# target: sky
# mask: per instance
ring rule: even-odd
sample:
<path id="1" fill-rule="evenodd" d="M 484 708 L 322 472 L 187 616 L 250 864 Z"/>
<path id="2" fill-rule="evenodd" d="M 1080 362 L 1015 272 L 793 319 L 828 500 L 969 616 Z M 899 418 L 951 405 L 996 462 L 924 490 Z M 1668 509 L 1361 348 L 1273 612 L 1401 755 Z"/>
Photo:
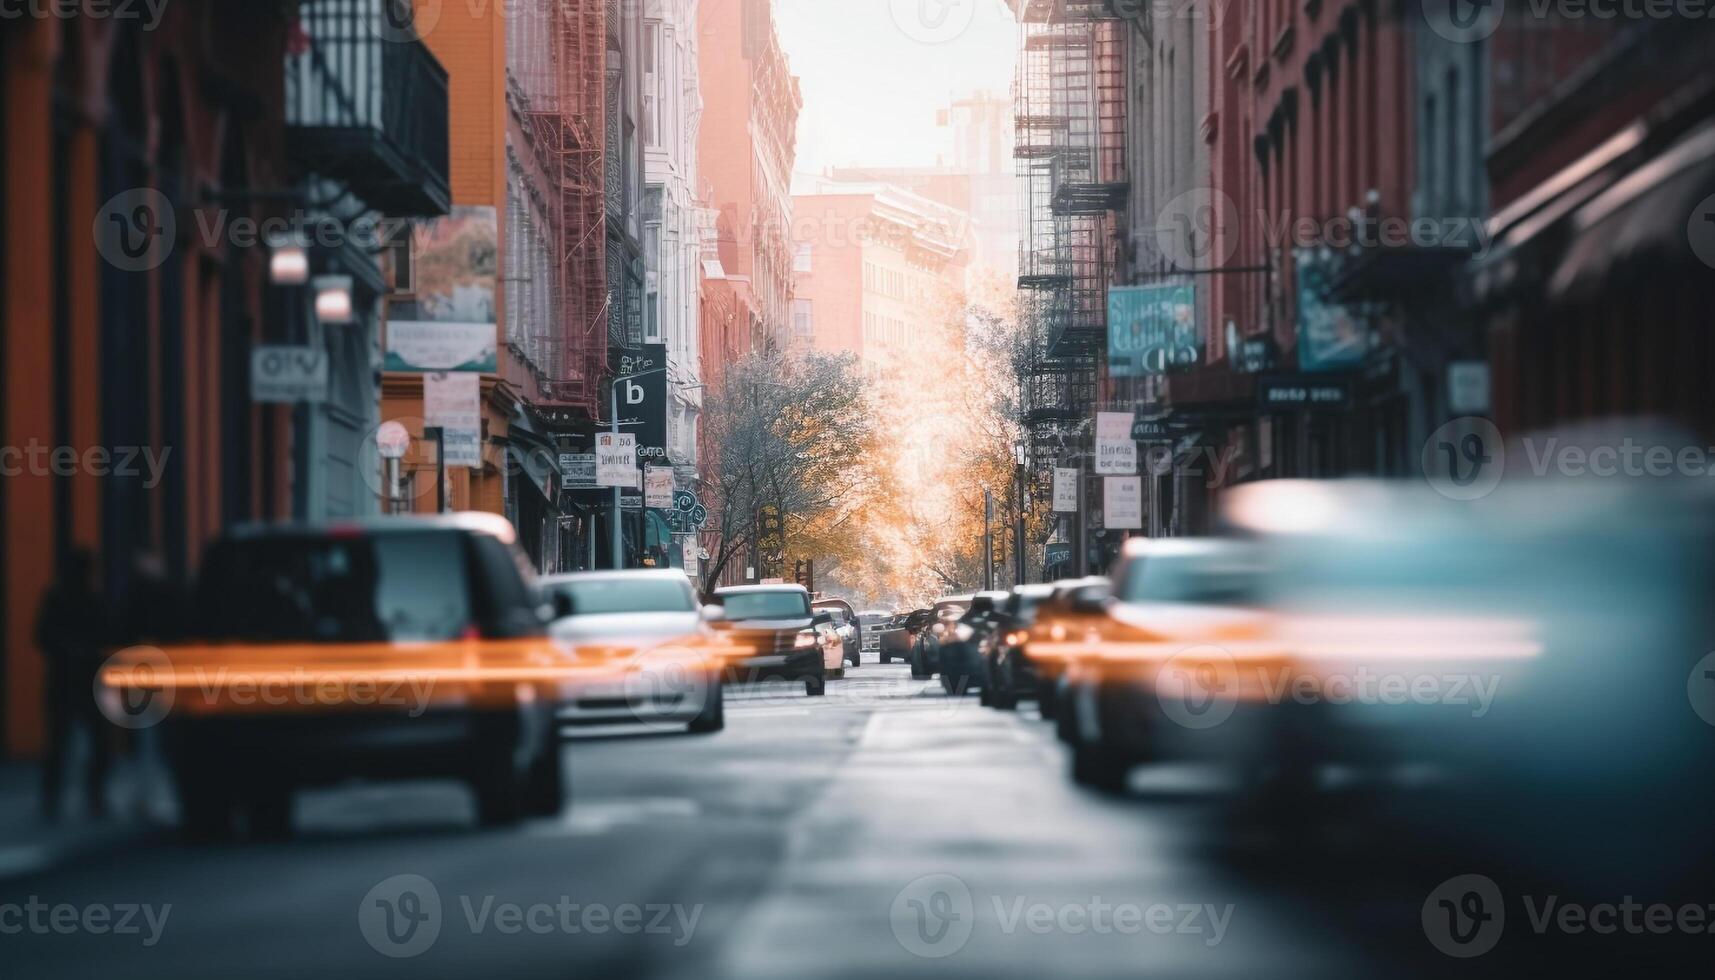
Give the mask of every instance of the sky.
<path id="1" fill-rule="evenodd" d="M 799 127 L 797 172 L 816 175 L 830 167 L 852 165 L 931 166 L 941 157 L 951 160 L 950 131 L 937 126 L 936 113 L 956 97 L 985 89 L 1003 96 L 1010 90 L 1019 39 L 1012 15 L 1001 0 L 776 0 L 778 28 L 794 74 L 800 76 L 805 104 Z"/>

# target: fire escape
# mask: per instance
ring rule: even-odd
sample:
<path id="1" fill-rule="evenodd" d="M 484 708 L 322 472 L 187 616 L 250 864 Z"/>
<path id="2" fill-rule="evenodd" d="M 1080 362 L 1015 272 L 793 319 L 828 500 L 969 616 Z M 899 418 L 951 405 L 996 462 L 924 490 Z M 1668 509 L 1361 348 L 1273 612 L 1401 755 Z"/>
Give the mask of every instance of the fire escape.
<path id="1" fill-rule="evenodd" d="M 1022 225 L 1019 286 L 1022 310 L 1032 333 L 1032 355 L 1025 370 L 1025 416 L 1040 493 L 1047 494 L 1053 466 L 1086 447 L 1097 394 L 1099 364 L 1106 347 L 1106 293 L 1114 257 L 1116 212 L 1124 209 L 1128 191 L 1125 172 L 1125 29 L 1106 3 L 1095 0 L 1011 0 L 1022 27 L 1022 49 L 1015 89 L 1016 131 L 1015 164 L 1021 198 Z"/>
<path id="2" fill-rule="evenodd" d="M 559 324 L 544 353 L 549 377 L 542 390 L 550 404 L 581 410 L 593 418 L 597 415 L 600 381 L 606 366 L 610 301 L 607 262 L 607 168 L 606 83 L 608 3 L 603 0 L 561 0 L 550 5 L 545 25 L 554 41 L 550 62 L 541 69 L 551 75 L 538 80 L 526 112 L 535 141 L 558 196 L 555 235 Z"/>

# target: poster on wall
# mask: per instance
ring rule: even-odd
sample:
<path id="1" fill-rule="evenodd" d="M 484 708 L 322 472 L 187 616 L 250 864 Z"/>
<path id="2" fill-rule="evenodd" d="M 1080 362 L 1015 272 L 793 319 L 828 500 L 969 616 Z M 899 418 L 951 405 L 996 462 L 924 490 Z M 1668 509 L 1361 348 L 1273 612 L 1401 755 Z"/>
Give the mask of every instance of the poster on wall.
<path id="1" fill-rule="evenodd" d="M 674 506 L 675 476 L 673 468 L 665 466 L 652 466 L 645 466 L 644 484 L 645 506 L 658 509 L 669 509 Z"/>
<path id="2" fill-rule="evenodd" d="M 433 373 L 424 375 L 424 410 L 425 426 L 442 429 L 444 461 L 446 466 L 481 467 L 481 376 L 473 373 Z"/>

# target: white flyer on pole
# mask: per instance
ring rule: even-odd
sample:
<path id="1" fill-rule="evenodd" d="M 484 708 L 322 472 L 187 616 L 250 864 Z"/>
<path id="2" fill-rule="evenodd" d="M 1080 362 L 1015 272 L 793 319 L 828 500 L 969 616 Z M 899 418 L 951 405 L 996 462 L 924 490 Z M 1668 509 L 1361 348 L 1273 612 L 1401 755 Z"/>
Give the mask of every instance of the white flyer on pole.
<path id="1" fill-rule="evenodd" d="M 1054 472 L 1053 493 L 1053 510 L 1057 513 L 1076 513 L 1079 508 L 1079 495 L 1078 491 L 1080 471 L 1075 468 L 1056 468 Z"/>
<path id="2" fill-rule="evenodd" d="M 444 465 L 481 468 L 481 375 L 473 373 L 433 373 L 423 375 L 425 426 L 442 428 L 444 444 Z"/>
<path id="3" fill-rule="evenodd" d="M 1104 479 L 1104 496 L 1105 528 L 1111 530 L 1139 530 L 1143 529 L 1142 479 L 1138 477 L 1109 477 Z"/>
<path id="4" fill-rule="evenodd" d="M 637 488 L 639 476 L 637 466 L 637 440 L 634 434 L 597 433 L 595 438 L 597 462 L 597 485 L 601 487 Z"/>
<path id="5" fill-rule="evenodd" d="M 1132 436 L 1133 413 L 1098 413 L 1096 419 L 1096 460 L 1095 471 L 1101 475 L 1127 476 L 1136 474 L 1138 465 L 1136 443 Z"/>
<path id="6" fill-rule="evenodd" d="M 644 505 L 649 508 L 672 509 L 675 486 L 675 475 L 672 466 L 646 466 L 645 470 L 644 489 Z"/>

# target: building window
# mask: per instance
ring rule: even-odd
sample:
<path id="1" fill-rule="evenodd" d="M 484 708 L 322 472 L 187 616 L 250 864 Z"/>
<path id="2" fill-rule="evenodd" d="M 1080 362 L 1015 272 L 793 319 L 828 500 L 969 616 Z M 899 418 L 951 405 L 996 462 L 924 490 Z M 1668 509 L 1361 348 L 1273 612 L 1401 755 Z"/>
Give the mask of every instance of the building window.
<path id="1" fill-rule="evenodd" d="M 794 273 L 811 273 L 813 269 L 813 244 L 805 242 L 798 244 L 794 257 L 793 268 Z"/>
<path id="2" fill-rule="evenodd" d="M 814 328 L 813 319 L 813 305 L 811 300 L 797 299 L 793 301 L 793 328 L 795 336 L 803 338 L 813 337 Z"/>

